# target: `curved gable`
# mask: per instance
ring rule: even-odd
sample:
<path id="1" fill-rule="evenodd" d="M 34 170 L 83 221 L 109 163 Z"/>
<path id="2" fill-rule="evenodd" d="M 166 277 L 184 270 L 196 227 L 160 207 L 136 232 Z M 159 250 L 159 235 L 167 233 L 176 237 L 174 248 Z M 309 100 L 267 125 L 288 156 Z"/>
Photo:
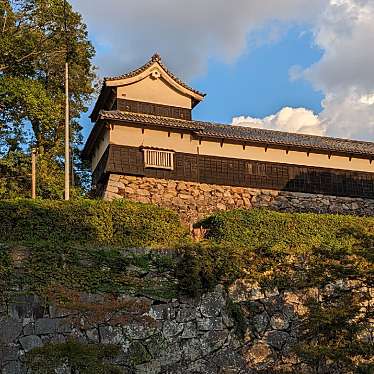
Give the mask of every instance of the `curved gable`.
<path id="1" fill-rule="evenodd" d="M 132 83 L 123 84 L 117 88 L 117 99 L 123 99 L 137 101 L 170 106 L 183 108 L 192 109 L 192 98 L 177 88 L 162 76 L 156 79 L 152 77 L 151 74 L 143 78 Z"/>
<path id="2" fill-rule="evenodd" d="M 132 85 L 142 81 L 147 78 L 157 81 L 159 79 L 166 83 L 181 95 L 189 97 L 192 100 L 199 102 L 203 99 L 205 95 L 191 88 L 177 78 L 162 64 L 160 59 L 153 58 L 149 63 L 131 73 L 122 76 L 110 78 L 106 78 L 105 81 L 106 86 L 111 87 L 120 87 Z"/>
<path id="3" fill-rule="evenodd" d="M 204 94 L 190 87 L 171 72 L 167 68 L 162 62 L 159 55 L 155 54 L 147 63 L 139 68 L 121 76 L 105 78 L 100 94 L 90 117 L 93 122 L 97 120 L 100 110 L 111 110 L 120 107 L 119 102 L 126 101 L 122 106 L 129 108 L 138 103 L 146 103 L 150 106 L 155 105 L 161 106 L 160 112 L 173 112 L 177 108 L 181 108 L 182 112 L 187 110 L 190 113 L 181 114 L 180 118 L 191 118 L 191 109 L 204 99 Z M 163 110 L 164 106 L 167 109 Z"/>

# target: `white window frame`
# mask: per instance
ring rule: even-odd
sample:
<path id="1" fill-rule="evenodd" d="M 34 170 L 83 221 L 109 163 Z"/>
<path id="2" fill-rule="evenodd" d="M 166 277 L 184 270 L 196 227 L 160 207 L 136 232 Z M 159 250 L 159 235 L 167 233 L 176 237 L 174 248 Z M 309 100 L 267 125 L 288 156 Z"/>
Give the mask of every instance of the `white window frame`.
<path id="1" fill-rule="evenodd" d="M 143 149 L 144 159 L 144 164 L 145 168 L 154 168 L 170 170 L 174 170 L 174 152 L 170 151 L 154 149 L 149 149 L 145 148 Z"/>

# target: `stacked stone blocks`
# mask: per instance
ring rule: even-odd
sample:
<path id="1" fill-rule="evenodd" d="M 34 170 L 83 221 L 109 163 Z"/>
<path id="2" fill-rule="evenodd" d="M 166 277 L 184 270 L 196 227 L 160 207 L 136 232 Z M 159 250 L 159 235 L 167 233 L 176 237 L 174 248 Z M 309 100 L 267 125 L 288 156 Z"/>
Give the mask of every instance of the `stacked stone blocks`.
<path id="1" fill-rule="evenodd" d="M 363 215 L 374 215 L 374 200 L 357 198 L 329 196 L 324 195 L 259 189 L 216 185 L 161 179 L 111 174 L 105 189 L 104 198 L 110 200 L 124 198 L 145 203 L 151 203 L 177 211 L 185 223 L 193 223 L 217 211 L 223 211 L 238 208 L 253 208 L 266 207 L 274 210 L 288 212 L 304 212 Z"/>

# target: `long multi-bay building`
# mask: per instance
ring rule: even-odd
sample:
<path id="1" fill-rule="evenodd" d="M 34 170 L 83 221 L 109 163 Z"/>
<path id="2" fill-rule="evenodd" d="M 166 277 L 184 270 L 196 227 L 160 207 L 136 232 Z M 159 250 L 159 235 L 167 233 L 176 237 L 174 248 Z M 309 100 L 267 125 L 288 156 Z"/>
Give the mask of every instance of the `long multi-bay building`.
<path id="1" fill-rule="evenodd" d="M 354 140 L 300 134 L 198 121 L 193 120 L 192 109 L 204 99 L 204 94 L 190 87 L 169 71 L 158 55 L 154 55 L 144 66 L 121 76 L 105 78 L 101 91 L 91 116 L 94 125 L 83 151 L 83 156 L 91 162 L 94 189 L 98 195 L 113 198 L 124 196 L 147 202 L 156 202 L 166 206 L 181 205 L 174 198 L 180 200 L 181 191 L 186 200 L 193 200 L 201 186 L 211 194 L 215 191 L 233 195 L 239 193 L 244 206 L 251 205 L 244 201 L 241 191 L 247 189 L 252 197 L 256 190 L 267 190 L 273 196 L 280 192 L 315 194 L 335 197 L 374 198 L 374 143 Z M 226 205 L 220 203 L 219 199 L 215 199 L 215 204 Z"/>

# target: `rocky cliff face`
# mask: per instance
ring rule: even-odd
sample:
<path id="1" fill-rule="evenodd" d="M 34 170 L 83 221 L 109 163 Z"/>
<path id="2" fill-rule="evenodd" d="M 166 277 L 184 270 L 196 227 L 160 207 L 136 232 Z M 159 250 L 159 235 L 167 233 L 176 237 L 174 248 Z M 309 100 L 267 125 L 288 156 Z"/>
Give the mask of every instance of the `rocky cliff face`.
<path id="1" fill-rule="evenodd" d="M 104 197 L 109 200 L 126 197 L 131 200 L 147 203 L 153 203 L 177 211 L 186 223 L 192 223 L 216 211 L 229 210 L 237 208 L 267 207 L 278 211 L 289 212 L 303 212 L 364 215 L 370 216 L 374 214 L 374 200 L 357 198 L 341 197 L 270 190 L 202 184 L 197 183 L 140 177 L 111 174 L 104 192 Z"/>
<path id="2" fill-rule="evenodd" d="M 317 371 L 295 353 L 294 348 L 300 339 L 303 322 L 308 316 L 307 300 L 319 300 L 325 295 L 344 289 L 359 294 L 370 294 L 371 300 L 362 305 L 362 310 L 373 307 L 374 290 L 355 282 L 330 284 L 322 289 L 313 288 L 295 292 L 274 290 L 263 291 L 257 284 L 240 278 L 227 290 L 220 286 L 195 298 L 181 296 L 173 298 L 157 298 L 144 295 L 120 295 L 116 298 L 82 293 L 73 294 L 74 303 L 69 305 L 58 303 L 46 305 L 38 296 L 17 294 L 8 303 L 0 305 L 0 366 L 2 374 L 19 374 L 29 373 L 26 362 L 35 348 L 65 342 L 72 338 L 82 344 L 113 344 L 120 348 L 111 362 L 127 373 L 202 373 L 206 374 L 233 373 L 346 373 L 332 362 L 320 367 Z M 360 337 L 367 345 L 373 344 L 373 329 Z M 63 374 L 72 373 L 68 365 L 61 365 L 56 372 Z M 161 276 L 153 274 L 156 283 Z"/>

